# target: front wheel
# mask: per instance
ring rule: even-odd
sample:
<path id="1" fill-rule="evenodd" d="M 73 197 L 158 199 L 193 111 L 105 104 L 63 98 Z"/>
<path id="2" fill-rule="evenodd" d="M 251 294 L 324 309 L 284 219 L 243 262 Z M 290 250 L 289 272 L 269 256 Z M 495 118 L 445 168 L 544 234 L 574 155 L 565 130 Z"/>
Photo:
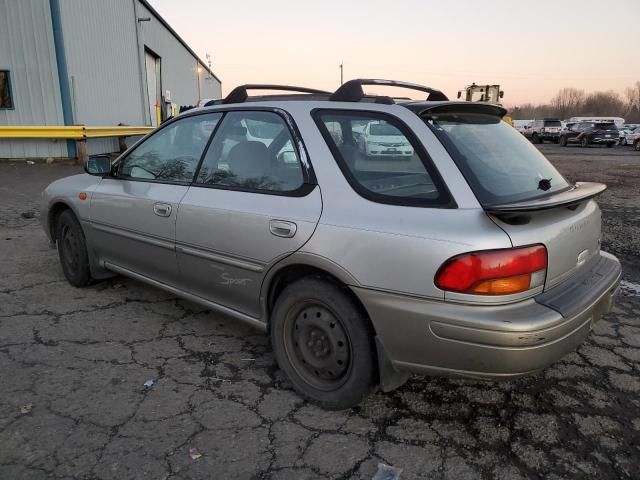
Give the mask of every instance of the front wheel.
<path id="1" fill-rule="evenodd" d="M 625 146 L 627 144 L 626 139 L 627 138 L 622 137 L 619 142 L 619 143 L 621 146 Z"/>
<path id="2" fill-rule="evenodd" d="M 373 332 L 366 314 L 344 289 L 337 285 L 317 278 L 304 278 L 286 287 L 277 299 L 272 315 L 270 328 L 272 345 L 277 363 L 291 381 L 296 391 L 312 402 L 327 409 L 345 409 L 357 405 L 370 390 L 376 381 L 377 365 Z"/>
<path id="3" fill-rule="evenodd" d="M 92 280 L 90 272 L 88 256 L 84 234 L 81 226 L 73 212 L 68 210 L 61 213 L 57 221 L 56 230 L 56 240 L 58 249 L 59 257 L 64 274 L 68 282 L 75 287 L 82 287 L 90 284 Z"/>
<path id="4" fill-rule="evenodd" d="M 560 146 L 565 147 L 569 146 L 568 145 L 567 137 L 566 136 L 562 136 L 561 138 L 560 136 L 559 142 Z"/>
<path id="5" fill-rule="evenodd" d="M 640 151 L 640 140 L 635 142 L 634 147 L 635 151 Z"/>
<path id="6" fill-rule="evenodd" d="M 541 143 L 540 142 L 540 139 L 537 133 L 534 132 L 532 135 L 532 143 L 537 144 Z"/>
<path id="7" fill-rule="evenodd" d="M 582 137 L 582 138 L 580 143 L 582 147 L 586 147 L 585 148 L 589 146 L 589 140 L 586 136 Z"/>

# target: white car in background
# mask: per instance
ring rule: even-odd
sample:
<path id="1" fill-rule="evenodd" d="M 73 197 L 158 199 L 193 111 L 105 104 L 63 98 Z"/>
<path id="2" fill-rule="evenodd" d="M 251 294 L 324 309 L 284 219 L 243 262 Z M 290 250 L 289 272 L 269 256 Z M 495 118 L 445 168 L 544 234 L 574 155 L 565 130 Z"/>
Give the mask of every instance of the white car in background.
<path id="1" fill-rule="evenodd" d="M 637 149 L 635 150 L 640 150 L 640 127 L 636 127 L 636 128 L 631 130 L 625 129 L 624 143 L 620 143 L 623 145 L 632 145 Z"/>
<path id="2" fill-rule="evenodd" d="M 412 147 L 400 130 L 386 121 L 373 121 L 366 124 L 361 135 L 358 140 L 358 146 L 361 152 L 368 157 L 404 157 L 409 158 L 413 156 L 414 152 Z"/>

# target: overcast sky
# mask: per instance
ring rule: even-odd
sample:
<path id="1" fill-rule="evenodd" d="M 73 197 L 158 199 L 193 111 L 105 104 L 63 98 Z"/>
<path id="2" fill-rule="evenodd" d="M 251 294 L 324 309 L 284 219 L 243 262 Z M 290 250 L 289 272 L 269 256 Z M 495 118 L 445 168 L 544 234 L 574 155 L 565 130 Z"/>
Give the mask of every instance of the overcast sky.
<path id="1" fill-rule="evenodd" d="M 394 1 L 326 0 L 319 2 L 292 0 L 252 0 L 230 1 L 188 0 L 149 0 L 157 10 L 202 58 L 208 53 L 212 54 L 214 71 L 222 80 L 223 94 L 241 83 L 285 83 L 333 90 L 339 85 L 339 64 L 343 60 L 345 78 L 386 78 L 416 82 L 442 89 L 451 97 L 469 83 L 500 83 L 505 91 L 504 104 L 512 105 L 528 101 L 545 103 L 562 87 L 577 87 L 587 91 L 612 89 L 620 93 L 640 78 L 638 50 L 640 46 L 640 0 L 531 0 L 398 0 Z"/>

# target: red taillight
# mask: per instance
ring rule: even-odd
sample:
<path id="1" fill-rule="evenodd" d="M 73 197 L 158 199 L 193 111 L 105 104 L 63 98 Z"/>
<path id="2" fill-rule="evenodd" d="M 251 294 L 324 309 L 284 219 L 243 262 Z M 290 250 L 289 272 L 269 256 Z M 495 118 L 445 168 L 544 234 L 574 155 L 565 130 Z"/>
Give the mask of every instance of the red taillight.
<path id="1" fill-rule="evenodd" d="M 438 288 L 449 291 L 464 293 L 486 295 L 502 295 L 522 292 L 543 284 L 547 266 L 547 250 L 542 244 L 527 247 L 474 252 L 453 257 L 443 264 L 435 278 L 435 283 Z"/>

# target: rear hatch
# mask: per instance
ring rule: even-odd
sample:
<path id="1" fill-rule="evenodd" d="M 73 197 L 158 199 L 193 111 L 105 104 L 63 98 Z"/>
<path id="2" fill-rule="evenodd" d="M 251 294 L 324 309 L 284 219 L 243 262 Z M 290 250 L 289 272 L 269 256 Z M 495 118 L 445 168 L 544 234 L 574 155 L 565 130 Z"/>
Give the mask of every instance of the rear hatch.
<path id="1" fill-rule="evenodd" d="M 550 134 L 559 134 L 562 128 L 562 123 L 558 120 L 545 120 L 542 128 L 541 133 Z"/>
<path id="2" fill-rule="evenodd" d="M 605 139 L 610 138 L 613 140 L 617 140 L 619 136 L 618 130 L 614 123 L 602 123 L 600 124 L 595 124 L 595 125 L 592 131 L 592 137 L 597 138 Z"/>
<path id="3" fill-rule="evenodd" d="M 514 246 L 544 244 L 548 253 L 548 264 L 545 288 L 549 288 L 568 278 L 586 265 L 600 251 L 601 214 L 597 204 L 591 199 L 607 188 L 601 184 L 586 183 L 571 185 L 536 148 L 523 138 L 517 131 L 500 120 L 500 114 L 495 110 L 466 109 L 462 106 L 435 108 L 422 112 L 421 116 L 444 145 L 465 177 L 482 206 L 493 221 L 508 234 Z"/>

